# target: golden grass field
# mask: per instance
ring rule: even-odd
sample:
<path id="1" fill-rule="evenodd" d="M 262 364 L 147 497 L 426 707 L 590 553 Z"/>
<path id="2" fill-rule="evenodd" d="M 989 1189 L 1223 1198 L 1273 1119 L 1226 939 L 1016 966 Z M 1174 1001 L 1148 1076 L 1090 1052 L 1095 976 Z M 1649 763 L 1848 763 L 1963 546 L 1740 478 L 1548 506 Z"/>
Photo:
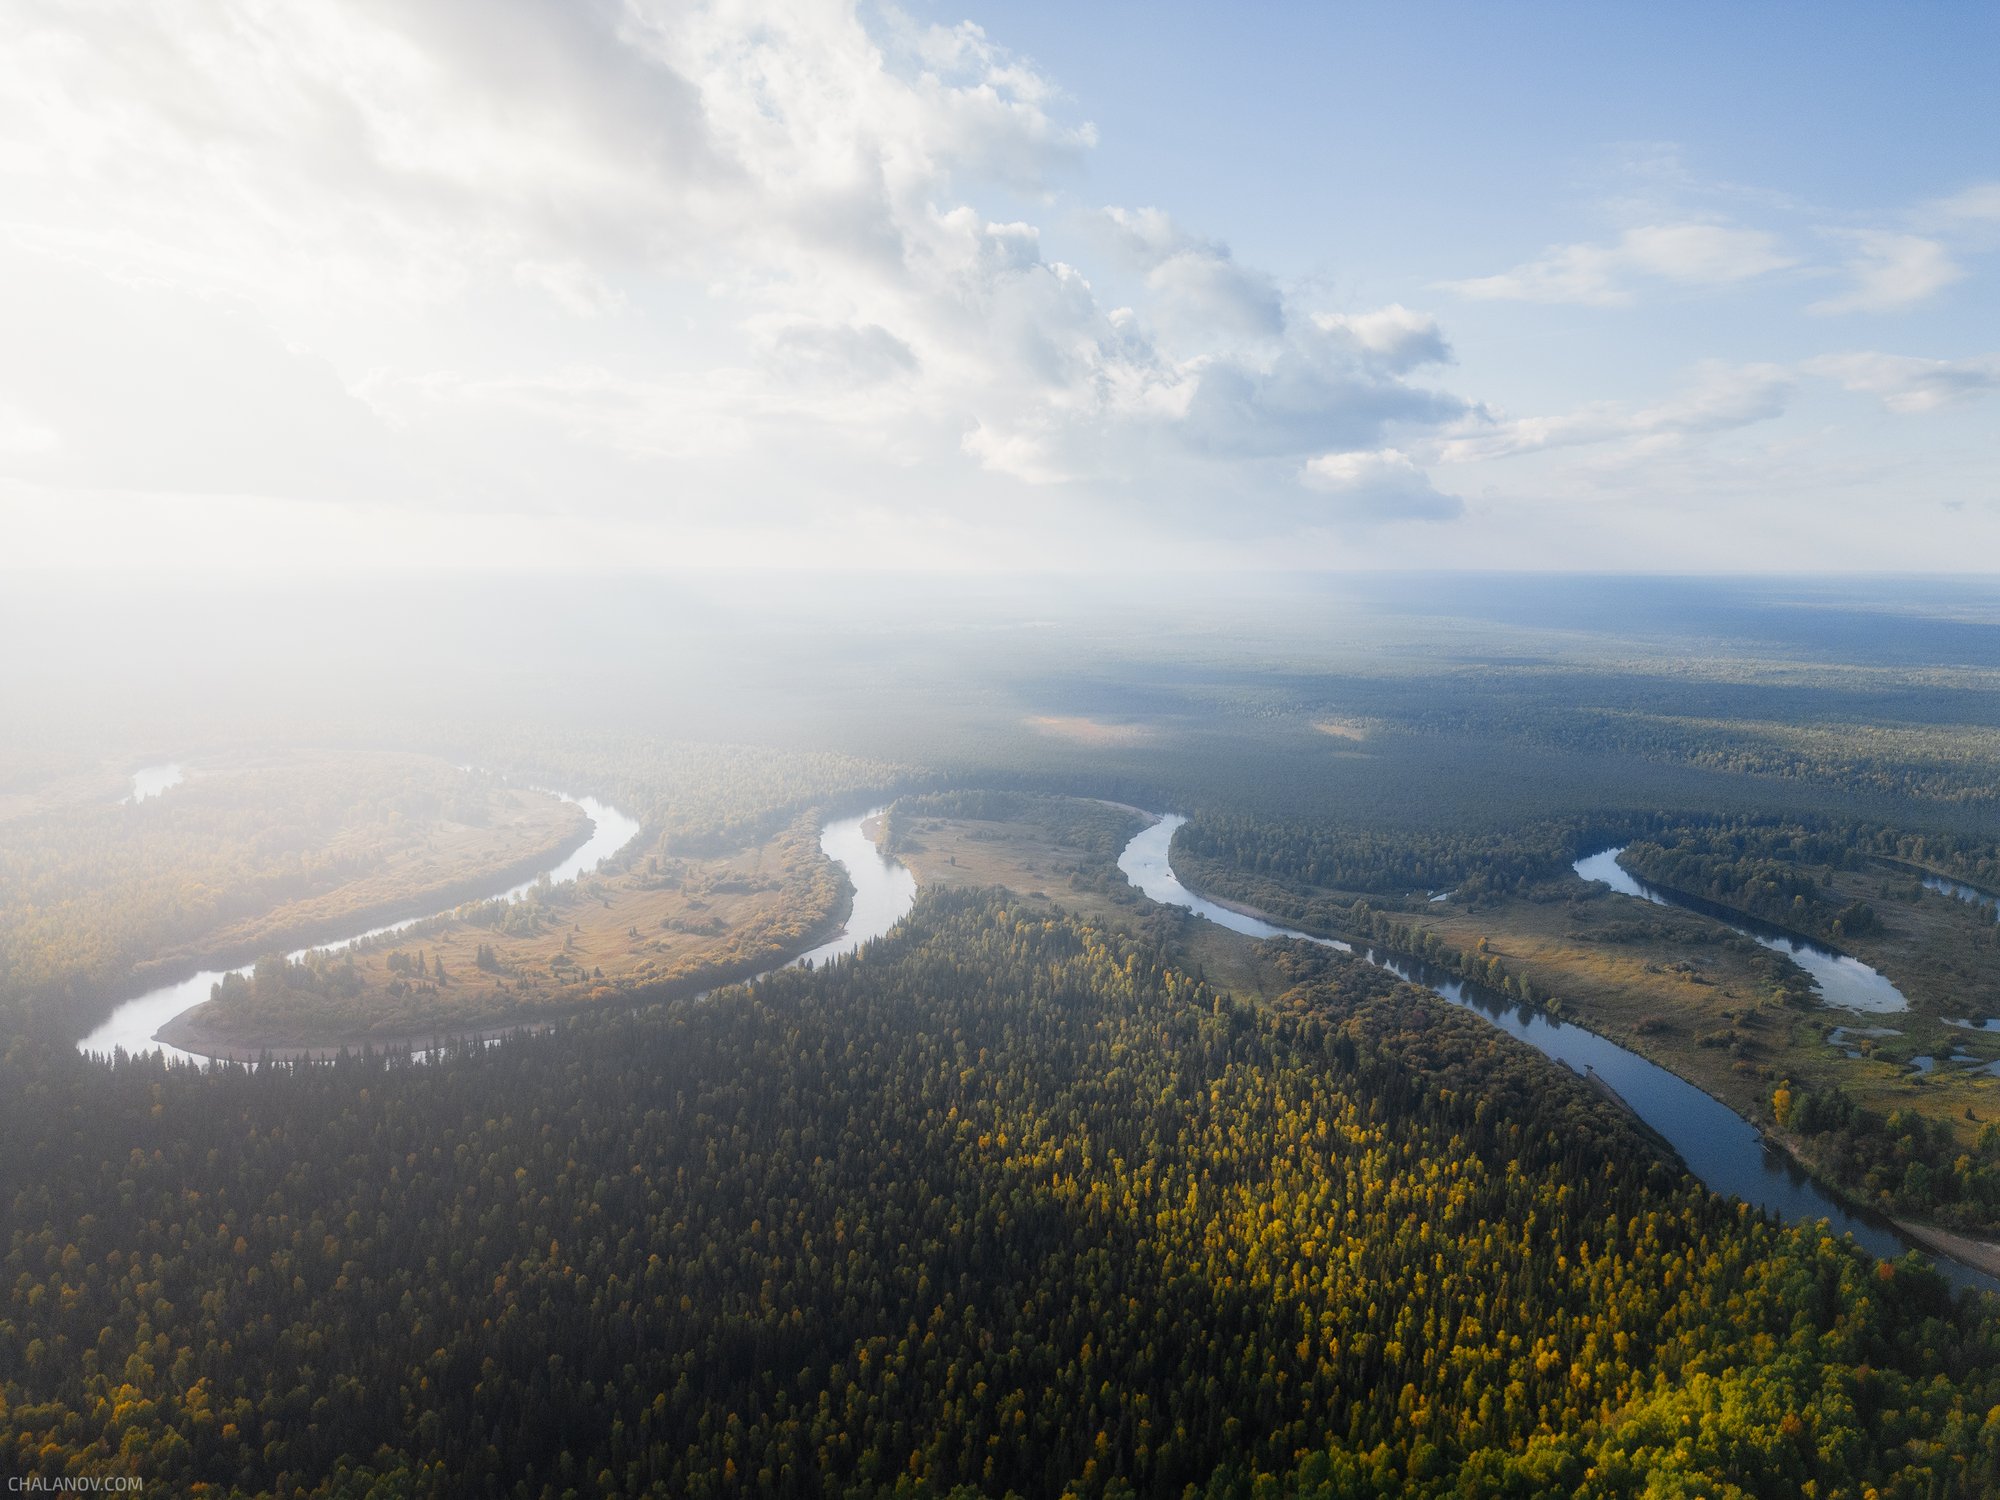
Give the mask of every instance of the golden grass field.
<path id="1" fill-rule="evenodd" d="M 1677 1072 L 1754 1119 L 1766 1115 L 1772 1088 L 1784 1078 L 1810 1088 L 1838 1087 L 1883 1113 L 1902 1107 L 1948 1122 L 1969 1142 L 1987 1121 L 2000 1119 L 2000 1078 L 1949 1068 L 1919 1074 L 1906 1061 L 1914 1054 L 1944 1056 L 1955 1045 L 1994 1056 L 1993 1041 L 1942 1024 L 1944 1019 L 1979 1011 L 1991 989 L 1957 984 L 1954 976 L 1983 968 L 1992 950 L 1979 947 L 1977 929 L 1937 903 L 1909 913 L 1875 902 L 1893 935 L 1855 951 L 1889 975 L 1912 1000 L 1912 1010 L 1895 1016 L 1860 1016 L 1827 1008 L 1804 1010 L 1772 1002 L 1763 952 L 1720 941 L 1727 930 L 1710 919 L 1598 891 L 1571 902 L 1503 901 L 1468 911 L 1443 902 L 1416 918 L 1453 947 L 1473 951 L 1483 937 L 1508 970 L 1561 999 L 1567 1016 Z M 1903 1035 L 1834 1045 L 1828 1035 L 1841 1025 L 1895 1027 Z"/>
<path id="2" fill-rule="evenodd" d="M 589 821 L 579 808 L 542 792 L 498 786 L 481 797 L 482 823 L 440 820 L 412 832 L 407 841 L 392 845 L 336 840 L 327 852 L 353 864 L 358 873 L 335 889 L 222 927 L 203 940 L 203 951 L 247 952 L 299 932 L 331 931 L 356 912 L 416 912 L 528 877 L 589 837 Z"/>
<path id="3" fill-rule="evenodd" d="M 801 952 L 839 920 L 845 887 L 818 848 L 813 825 L 803 820 L 784 833 L 728 857 L 686 860 L 645 854 L 617 873 L 585 877 L 508 904 L 483 903 L 357 947 L 337 961 L 358 976 L 358 991 L 334 999 L 294 989 L 241 1006 L 206 1005 L 175 1024 L 170 1040 L 195 1051 L 334 1046 L 342 1042 L 427 1037 L 515 1024 L 593 1005 L 622 1004 L 742 978 Z"/>

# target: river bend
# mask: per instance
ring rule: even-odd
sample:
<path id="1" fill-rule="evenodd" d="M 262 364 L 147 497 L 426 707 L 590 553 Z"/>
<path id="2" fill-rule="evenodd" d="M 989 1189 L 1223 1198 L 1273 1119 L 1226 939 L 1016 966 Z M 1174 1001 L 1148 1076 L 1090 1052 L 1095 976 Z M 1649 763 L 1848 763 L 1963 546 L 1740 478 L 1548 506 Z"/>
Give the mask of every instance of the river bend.
<path id="1" fill-rule="evenodd" d="M 1848 1205 L 1812 1180 L 1800 1167 L 1733 1110 L 1684 1079 L 1609 1040 L 1423 962 L 1370 945 L 1356 945 L 1276 925 L 1195 895 L 1175 875 L 1170 864 L 1171 839 L 1186 818 L 1168 813 L 1135 836 L 1120 855 L 1119 868 L 1151 900 L 1192 911 L 1228 929 L 1255 938 L 1292 938 L 1338 949 L 1427 988 L 1451 1004 L 1474 1012 L 1582 1075 L 1594 1075 L 1678 1153 L 1691 1172 L 1714 1191 L 1733 1195 L 1796 1225 L 1824 1221 L 1877 1256 L 1892 1259 L 1908 1249 L 1920 1249 L 1956 1287 L 2000 1292 L 2000 1280 L 1907 1240 L 1884 1219 Z"/>
<path id="2" fill-rule="evenodd" d="M 210 999 L 212 988 L 229 973 L 249 973 L 251 964 L 235 969 L 206 971 L 149 990 L 118 1005 L 104 1022 L 76 1043 L 85 1054 L 107 1057 L 120 1049 L 131 1055 L 159 1051 L 172 1058 L 205 1065 L 210 1059 L 160 1041 L 155 1034 L 176 1017 Z M 586 842 L 542 873 L 483 899 L 519 900 L 545 880 L 560 883 L 592 871 L 632 840 L 641 828 L 637 820 L 593 798 L 549 793 L 582 809 L 593 826 Z M 296 950 L 288 956 L 295 960 L 313 952 L 337 951 L 374 937 L 390 935 L 458 909 L 460 902 L 442 910 L 371 928 L 345 938 Z"/>

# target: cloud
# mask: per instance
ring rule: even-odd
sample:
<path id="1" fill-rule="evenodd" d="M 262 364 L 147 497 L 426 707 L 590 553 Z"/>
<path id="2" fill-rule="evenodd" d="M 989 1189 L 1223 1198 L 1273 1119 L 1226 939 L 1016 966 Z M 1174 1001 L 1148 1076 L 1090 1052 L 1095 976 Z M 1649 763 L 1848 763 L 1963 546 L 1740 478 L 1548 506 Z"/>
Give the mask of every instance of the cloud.
<path id="1" fill-rule="evenodd" d="M 1129 210 L 1114 206 L 1103 211 L 1114 232 L 1114 241 L 1128 262 L 1144 272 L 1146 285 L 1156 298 L 1156 311 L 1172 333 L 1194 344 L 1217 337 L 1248 341 L 1277 338 L 1284 331 L 1285 315 L 1279 291 L 1269 276 L 1236 263 L 1226 245 L 1186 233 L 1166 213 L 1154 208 Z"/>
<path id="2" fill-rule="evenodd" d="M 59 446 L 60 439 L 57 433 L 18 407 L 7 403 L 0 403 L 0 454 L 22 455 L 46 453 Z"/>
<path id="3" fill-rule="evenodd" d="M 940 26 L 844 2 L 778 7 L 744 0 L 365 0 L 324 8 L 209 0 L 136 16 L 26 0 L 0 15 L 0 212 L 26 303 L 58 284 L 62 311 L 0 358 L 0 395 L 36 395 L 35 418 L 63 442 L 0 441 L 0 470 L 48 481 L 471 508 L 494 495 L 519 508 L 699 519 L 724 506 L 751 526 L 870 497 L 913 514 L 988 505 L 997 485 L 1073 485 L 1072 504 L 1163 507 L 1219 525 L 1257 525 L 1241 508 L 1219 517 L 1203 500 L 1251 493 L 1271 525 L 1296 520 L 1305 458 L 1411 442 L 1471 412 L 1469 402 L 1402 378 L 1451 356 L 1435 320 L 1400 307 L 1318 318 L 1273 277 L 1156 209 L 1104 211 L 1112 252 L 1139 295 L 1108 301 L 1074 252 L 989 202 L 1049 202 L 1097 139 L 1050 78 L 970 24 Z M 30 369 L 67 341 L 58 381 L 42 401 Z"/>
<path id="4" fill-rule="evenodd" d="M 539 289 L 570 313 L 580 317 L 597 317 L 621 311 L 627 306 L 626 299 L 591 268 L 574 259 L 557 262 L 545 262 L 528 259 L 517 262 L 512 271 L 517 284 Z"/>
<path id="5" fill-rule="evenodd" d="M 1536 260 L 1497 275 L 1442 283 L 1447 289 L 1474 300 L 1512 300 L 1609 306 L 1631 302 L 1635 278 L 1649 278 L 1687 286 L 1726 286 L 1796 265 L 1769 232 L 1705 223 L 1656 224 L 1628 230 L 1613 244 L 1575 244 L 1553 248 Z"/>
<path id="6" fill-rule="evenodd" d="M 1434 317 L 1416 313 L 1396 303 L 1380 309 L 1356 315 L 1317 314 L 1312 320 L 1315 327 L 1331 339 L 1352 345 L 1369 367 L 1398 375 L 1429 364 L 1449 364 L 1455 358 Z"/>
<path id="7" fill-rule="evenodd" d="M 1989 182 L 1971 186 L 1948 198 L 1937 201 L 1928 206 L 1927 217 L 1966 222 L 2000 222 L 2000 182 Z"/>
<path id="8" fill-rule="evenodd" d="M 871 384 L 917 373 L 921 366 L 908 344 L 879 325 L 821 325 L 794 323 L 772 330 L 765 350 L 767 361 L 787 379 L 835 383 Z"/>
<path id="9" fill-rule="evenodd" d="M 1900 413 L 1921 413 L 1960 403 L 2000 388 L 2000 356 L 1952 360 L 1935 360 L 1873 352 L 1857 352 L 1813 358 L 1801 365 L 1806 372 L 1837 381 L 1846 389 L 1877 397 L 1887 409 Z"/>
<path id="10" fill-rule="evenodd" d="M 1290 456 L 1328 448 L 1357 448 L 1377 445 L 1393 424 L 1433 428 L 1464 418 L 1473 408 L 1456 396 L 1377 377 L 1358 362 L 1351 363 L 1310 343 L 1295 342 L 1266 365 L 1218 360 L 1204 362 L 1193 372 L 1193 389 L 1182 424 L 1184 437 L 1197 449 L 1213 455 L 1252 457 Z"/>
<path id="11" fill-rule="evenodd" d="M 1782 416 L 1797 384 L 1791 372 L 1781 366 L 1762 364 L 1739 366 L 1711 364 L 1700 367 L 1691 386 L 1668 400 L 1643 407 L 1619 402 L 1596 402 L 1561 416 L 1511 419 L 1446 438 L 1437 445 L 1436 459 L 1448 463 L 1478 462 L 1553 449 L 1616 443 L 1628 457 L 1680 447 L 1689 438 L 1736 429 Z"/>
<path id="12" fill-rule="evenodd" d="M 1408 454 L 1393 448 L 1370 451 L 1328 453 L 1311 458 L 1304 467 L 1305 484 L 1329 497 L 1329 504 L 1318 512 L 1316 519 L 1332 522 L 1377 522 L 1454 519 L 1464 512 L 1462 499 L 1439 491 Z"/>
<path id="13" fill-rule="evenodd" d="M 1810 304 L 1806 310 L 1816 314 L 1898 311 L 1921 303 L 1965 275 L 1940 242 L 1915 235 L 1859 230 L 1842 235 L 1854 245 L 1857 252 L 1846 262 L 1845 270 L 1852 283 L 1848 292 Z"/>
<path id="14" fill-rule="evenodd" d="M 381 488 L 415 472 L 396 435 L 346 389 L 335 370 L 312 350 L 283 343 L 256 320 L 214 300 L 158 288 L 126 286 L 74 267 L 55 266 L 0 246 L 0 380 L 0 414 L 9 404 L 33 415 L 12 428 L 0 421 L 0 471 L 61 485 L 150 488 L 161 491 L 267 491 L 320 498 Z"/>

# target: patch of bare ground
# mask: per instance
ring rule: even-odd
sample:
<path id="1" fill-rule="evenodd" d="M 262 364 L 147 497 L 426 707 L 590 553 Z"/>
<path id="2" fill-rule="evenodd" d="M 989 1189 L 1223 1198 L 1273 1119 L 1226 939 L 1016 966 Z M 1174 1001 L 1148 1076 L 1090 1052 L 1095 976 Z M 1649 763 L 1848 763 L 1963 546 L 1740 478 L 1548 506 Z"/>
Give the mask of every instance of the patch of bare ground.
<path id="1" fill-rule="evenodd" d="M 1152 738 L 1152 731 L 1148 726 L 1130 723 L 1116 723 L 1080 716 L 1029 716 L 1022 721 L 1027 727 L 1043 735 L 1094 748 L 1116 748 L 1134 746 Z"/>
<path id="2" fill-rule="evenodd" d="M 1357 721 L 1328 719 L 1315 721 L 1312 727 L 1323 735 L 1355 743 L 1367 742 L 1371 732 L 1367 724 Z"/>
<path id="3" fill-rule="evenodd" d="M 1912 1220 L 1895 1219 L 1897 1226 L 1913 1239 L 1990 1275 L 2000 1276 L 2000 1243 L 1968 1236 Z"/>

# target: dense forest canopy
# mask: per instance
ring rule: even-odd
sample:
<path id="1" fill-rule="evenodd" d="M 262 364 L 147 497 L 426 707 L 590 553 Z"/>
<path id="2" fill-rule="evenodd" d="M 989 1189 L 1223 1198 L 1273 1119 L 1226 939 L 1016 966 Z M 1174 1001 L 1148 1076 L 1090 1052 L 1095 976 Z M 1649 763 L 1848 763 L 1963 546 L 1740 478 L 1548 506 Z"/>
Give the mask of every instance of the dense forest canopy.
<path id="1" fill-rule="evenodd" d="M 0 1414 L 12 1463 L 28 1474 L 124 1473 L 227 1493 L 994 1493 L 1277 1493 L 1981 1495 L 2000 1480 L 2000 1323 L 1912 1262 L 1883 1265 L 1808 1230 L 1783 1230 L 1702 1191 L 1583 1085 L 1465 1016 L 1346 960 L 1300 951 L 1292 989 L 1272 1012 L 1237 1005 L 1134 942 L 1060 918 L 1019 916 L 996 894 L 929 896 L 899 935 L 824 972 L 791 972 L 671 1013 L 590 1020 L 428 1066 L 365 1060 L 295 1071 L 51 1064 L 15 1048 L 0 1067 L 9 1230 Z"/>

